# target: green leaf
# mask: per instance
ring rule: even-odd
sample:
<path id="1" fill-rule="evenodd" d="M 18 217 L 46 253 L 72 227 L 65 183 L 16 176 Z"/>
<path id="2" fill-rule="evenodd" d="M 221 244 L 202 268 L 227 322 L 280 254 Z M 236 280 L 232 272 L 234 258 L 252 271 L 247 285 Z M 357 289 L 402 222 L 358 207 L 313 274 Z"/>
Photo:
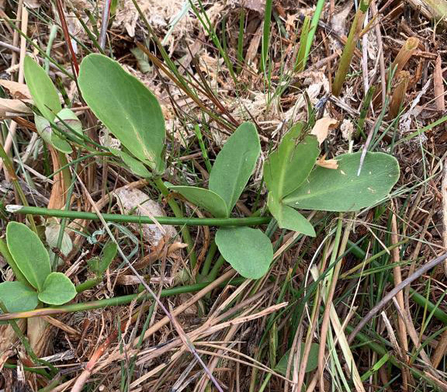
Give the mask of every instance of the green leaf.
<path id="1" fill-rule="evenodd" d="M 121 158 L 130 171 L 136 175 L 140 177 L 147 178 L 151 178 L 152 176 L 151 172 L 148 170 L 142 162 L 134 158 L 128 154 L 120 150 L 113 148 L 109 148 L 110 152 L 114 155 Z"/>
<path id="2" fill-rule="evenodd" d="M 264 177 L 267 187 L 277 200 L 280 200 L 295 190 L 306 180 L 315 164 L 320 151 L 318 146 L 318 142 L 316 137 L 312 135 L 304 135 L 303 132 L 304 123 L 298 123 L 285 135 L 277 151 L 271 153 L 268 160 L 264 166 Z"/>
<path id="3" fill-rule="evenodd" d="M 219 218 L 223 218 L 228 217 L 228 210 L 225 201 L 216 193 L 212 191 L 207 189 L 189 186 L 179 186 L 169 185 L 168 188 L 174 191 L 179 193 L 192 203 L 198 206 L 203 208 L 209 212 L 215 217 Z"/>
<path id="4" fill-rule="evenodd" d="M 24 73 L 27 84 L 35 105 L 46 119 L 53 121 L 56 114 L 62 109 L 57 91 L 47 73 L 30 57 L 26 56 L 24 60 Z"/>
<path id="5" fill-rule="evenodd" d="M 269 194 L 268 199 L 268 206 L 270 211 L 274 217 L 277 221 L 280 228 L 296 231 L 308 236 L 315 237 L 316 235 L 315 231 L 313 227 L 309 221 L 302 215 L 297 211 L 292 208 L 277 201 L 272 194 Z"/>
<path id="6" fill-rule="evenodd" d="M 0 284 L 0 299 L 3 303 L 8 311 L 9 312 L 19 312 L 32 310 L 36 308 L 38 304 L 37 292 L 28 286 L 23 283 L 15 281 L 16 282 L 4 282 Z"/>
<path id="7" fill-rule="evenodd" d="M 220 228 L 217 232 L 215 238 L 216 243 L 221 254 L 228 263 L 241 275 L 246 278 L 254 279 L 258 279 L 267 273 L 273 258 L 273 249 L 269 238 L 260 230 L 247 227 L 236 227 L 234 228 Z"/>
<path id="8" fill-rule="evenodd" d="M 37 133 L 41 136 L 44 141 L 51 145 L 56 149 L 64 153 L 69 154 L 73 151 L 69 143 L 61 138 L 56 134 L 55 134 L 49 121 L 45 118 L 41 116 L 35 115 L 35 122 Z"/>
<path id="9" fill-rule="evenodd" d="M 95 257 L 87 261 L 89 266 L 96 275 L 101 276 L 107 269 L 113 260 L 116 256 L 117 252 L 117 247 L 116 243 L 112 242 L 108 242 L 105 246 L 102 253 L 101 258 Z"/>
<path id="10" fill-rule="evenodd" d="M 15 222 L 10 222 L 7 227 L 6 232 L 6 236 L 8 248 L 17 266 L 31 285 L 35 288 L 40 291 L 42 288 L 45 280 L 51 271 L 50 260 L 48 253 L 38 236 L 24 224 Z"/>
<path id="11" fill-rule="evenodd" d="M 93 112 L 104 124 L 122 143 L 134 156 L 155 170 L 161 171 L 163 166 L 162 153 L 164 148 L 165 130 L 165 123 L 160 106 L 155 96 L 137 79 L 128 73 L 116 62 L 103 55 L 95 54 L 90 54 L 82 61 L 78 81 L 83 97 Z"/>
<path id="12" fill-rule="evenodd" d="M 77 294 L 76 289 L 71 280 L 62 273 L 57 272 L 53 272 L 48 275 L 44 283 L 43 288 L 38 295 L 39 300 L 47 304 L 54 305 L 62 305 L 72 300 Z"/>
<path id="13" fill-rule="evenodd" d="M 229 215 L 238 200 L 246 185 L 254 169 L 261 150 L 260 146 L 259 137 L 255 127 L 252 123 L 246 122 L 239 126 L 232 136 L 229 138 L 216 158 L 209 180 L 209 189 L 219 195 L 225 202 L 227 206 L 227 215 Z"/>
<path id="14" fill-rule="evenodd" d="M 399 165 L 396 159 L 390 155 L 382 153 L 367 153 L 364 162 L 361 174 L 357 175 L 360 163 L 361 152 L 351 154 L 345 154 L 336 158 L 339 166 L 336 170 L 319 167 L 312 171 L 307 181 L 297 190 L 285 198 L 283 202 L 294 208 L 327 211 L 356 211 L 376 204 L 386 198 L 399 177 Z"/>
<path id="15" fill-rule="evenodd" d="M 308 360 L 305 371 L 306 373 L 314 371 L 318 366 L 318 362 L 319 344 L 312 342 L 309 354 Z M 288 350 L 281 359 L 276 366 L 274 370 L 281 374 L 285 376 L 290 355 L 290 350 Z M 301 359 L 303 353 L 305 344 L 303 342 L 301 345 Z M 293 365 L 292 370 L 293 372 Z"/>
<path id="16" fill-rule="evenodd" d="M 79 136 L 83 134 L 83 130 L 81 121 L 79 119 L 73 111 L 67 108 L 63 108 L 57 115 L 55 120 L 55 124 L 60 132 L 65 133 L 70 133 L 72 137 L 76 138 L 78 142 L 82 144 L 83 140 Z"/>

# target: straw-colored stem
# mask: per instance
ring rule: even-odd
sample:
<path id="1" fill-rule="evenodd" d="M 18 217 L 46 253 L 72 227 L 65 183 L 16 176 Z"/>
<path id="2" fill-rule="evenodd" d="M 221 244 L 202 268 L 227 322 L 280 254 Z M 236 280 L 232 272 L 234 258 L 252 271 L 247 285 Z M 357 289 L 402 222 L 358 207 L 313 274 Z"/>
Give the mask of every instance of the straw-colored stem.
<path id="1" fill-rule="evenodd" d="M 341 57 L 339 67 L 337 71 L 333 82 L 332 91 L 333 95 L 337 97 L 339 96 L 351 63 L 358 38 L 359 38 L 369 5 L 370 0 L 361 0 L 349 33 L 348 38 Z"/>

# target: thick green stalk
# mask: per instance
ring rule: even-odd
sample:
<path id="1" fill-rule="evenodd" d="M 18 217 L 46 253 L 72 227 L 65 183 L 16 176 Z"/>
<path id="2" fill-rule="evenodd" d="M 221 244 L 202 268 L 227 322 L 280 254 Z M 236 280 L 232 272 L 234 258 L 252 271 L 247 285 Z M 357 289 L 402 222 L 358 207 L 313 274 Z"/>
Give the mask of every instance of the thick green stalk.
<path id="1" fill-rule="evenodd" d="M 160 191 L 167 200 L 170 207 L 177 218 L 184 218 L 183 213 L 180 208 L 176 202 L 173 198 L 169 197 L 169 191 L 166 186 L 165 186 L 160 176 L 154 180 L 155 184 Z M 191 267 L 193 270 L 197 262 L 197 258 L 194 249 L 194 241 L 193 241 L 188 227 L 184 224 L 181 229 L 182 235 L 184 240 L 188 246 L 188 251 L 191 262 Z"/>
<path id="2" fill-rule="evenodd" d="M 165 225 L 200 226 L 216 226 L 220 227 L 235 226 L 253 226 L 267 224 L 271 221 L 272 217 L 258 217 L 236 218 L 198 218 L 176 217 L 154 217 L 154 220 L 146 216 L 128 215 L 113 214 L 103 213 L 102 216 L 106 222 L 124 223 L 153 224 L 155 219 L 159 223 Z M 32 207 L 11 205 L 6 206 L 7 212 L 41 216 L 50 216 L 60 218 L 98 220 L 100 219 L 95 213 L 78 211 L 68 211 L 53 209 L 49 209 L 37 207 Z"/>
<path id="3" fill-rule="evenodd" d="M 90 289 L 102 282 L 103 278 L 104 277 L 96 277 L 98 278 L 91 279 L 84 282 L 76 286 L 76 289 L 77 293 L 81 293 L 82 292 Z"/>
<path id="4" fill-rule="evenodd" d="M 217 277 L 219 271 L 225 261 L 224 257 L 221 255 L 216 262 L 207 278 L 211 281 L 214 281 Z"/>
<path id="5" fill-rule="evenodd" d="M 349 69 L 352 59 L 358 38 L 362 29 L 363 23 L 365 19 L 367 10 L 369 6 L 370 0 L 361 0 L 352 25 L 350 31 L 346 44 L 343 51 L 342 56 L 339 63 L 339 67 L 337 71 L 333 82 L 332 91 L 333 95 L 337 97 L 340 95 L 342 87 Z"/>
<path id="6" fill-rule="evenodd" d="M 211 267 L 212 262 L 214 257 L 217 250 L 217 246 L 214 240 L 213 241 L 208 250 L 206 258 L 203 265 L 201 273 L 201 278 L 202 276 L 205 280 L 207 276 Z"/>

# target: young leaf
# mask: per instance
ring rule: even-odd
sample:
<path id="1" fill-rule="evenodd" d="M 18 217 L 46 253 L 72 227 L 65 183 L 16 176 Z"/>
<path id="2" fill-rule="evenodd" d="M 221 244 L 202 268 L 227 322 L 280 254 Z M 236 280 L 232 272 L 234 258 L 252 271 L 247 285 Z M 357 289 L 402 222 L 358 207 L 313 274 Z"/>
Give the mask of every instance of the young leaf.
<path id="1" fill-rule="evenodd" d="M 399 165 L 396 159 L 390 155 L 382 153 L 367 153 L 364 162 L 361 174 L 357 175 L 360 163 L 361 152 L 351 154 L 345 154 L 337 157 L 338 169 L 334 170 L 318 167 L 313 170 L 306 182 L 282 201 L 294 208 L 301 209 L 342 212 L 347 211 L 355 211 L 374 205 L 386 197 L 399 178 Z"/>
<path id="2" fill-rule="evenodd" d="M 109 148 L 110 152 L 114 155 L 121 158 L 130 171 L 136 175 L 144 178 L 148 178 L 153 177 L 151 173 L 145 166 L 142 162 L 134 158 L 128 154 L 120 150 L 113 148 Z"/>
<path id="3" fill-rule="evenodd" d="M 305 371 L 306 373 L 310 372 L 314 370 L 318 367 L 318 362 L 319 344 L 312 342 L 309 355 Z M 286 373 L 290 355 L 290 350 L 288 350 L 281 359 L 275 367 L 275 371 L 283 375 L 287 374 Z M 301 354 L 303 353 L 305 345 L 303 342 L 301 345 Z M 292 364 L 296 361 L 292 361 Z M 293 366 L 292 371 L 293 373 Z M 301 357 L 302 359 L 302 354 Z"/>
<path id="4" fill-rule="evenodd" d="M 74 137 L 81 143 L 83 142 L 79 135 L 82 135 L 83 131 L 82 124 L 76 114 L 72 110 L 65 108 L 58 113 L 54 121 L 60 132 L 70 133 L 72 137 Z"/>
<path id="5" fill-rule="evenodd" d="M 160 105 L 154 95 L 137 79 L 128 73 L 116 62 L 103 55 L 95 54 L 90 54 L 82 61 L 78 81 L 83 97 L 93 112 L 136 158 L 147 164 L 155 170 L 160 170 L 163 165 L 162 154 L 164 148 L 165 124 Z"/>
<path id="6" fill-rule="evenodd" d="M 57 91 L 47 73 L 30 57 L 26 56 L 24 60 L 24 73 L 27 85 L 32 96 L 35 105 L 43 116 L 53 122 L 56 114 L 62 109 Z"/>
<path id="7" fill-rule="evenodd" d="M 0 299 L 3 303 L 9 312 L 16 312 L 27 311 L 35 309 L 38 305 L 38 301 L 37 292 L 30 287 L 18 281 L 12 282 L 4 282 L 0 284 Z"/>
<path id="8" fill-rule="evenodd" d="M 277 221 L 280 228 L 296 231 L 308 236 L 315 237 L 316 235 L 315 231 L 313 227 L 309 221 L 302 215 L 297 211 L 292 208 L 277 201 L 272 194 L 269 194 L 268 199 L 268 206 L 271 213 Z"/>
<path id="9" fill-rule="evenodd" d="M 235 227 L 233 228 L 220 228 L 217 232 L 215 238 L 216 243 L 221 254 L 228 263 L 241 275 L 246 278 L 255 279 L 261 278 L 268 270 L 273 259 L 273 249 L 269 238 L 260 230 L 247 227 Z"/>
<path id="10" fill-rule="evenodd" d="M 54 305 L 62 305 L 72 300 L 76 296 L 77 292 L 75 287 L 68 277 L 67 277 L 62 273 L 57 272 L 53 272 L 48 275 L 44 283 L 42 290 L 39 291 L 38 296 L 39 300 L 47 304 Z"/>
<path id="11" fill-rule="evenodd" d="M 279 201 L 299 187 L 309 175 L 314 166 L 319 153 L 318 142 L 315 136 L 310 135 L 306 136 L 302 134 L 304 123 L 298 123 L 285 135 L 277 151 L 270 154 L 269 158 L 264 167 L 264 178 L 268 189 L 274 195 L 275 199 Z"/>
<path id="12" fill-rule="evenodd" d="M 54 132 L 49 121 L 45 118 L 41 116 L 35 115 L 35 124 L 37 132 L 42 138 L 44 141 L 51 145 L 56 149 L 64 153 L 69 154 L 73 151 L 69 143 L 62 139 L 56 134 Z"/>
<path id="13" fill-rule="evenodd" d="M 38 236 L 24 224 L 15 222 L 10 222 L 7 227 L 6 232 L 6 236 L 8 248 L 17 266 L 31 285 L 35 288 L 40 291 L 42 288 L 45 280 L 51 271 L 50 259 L 47 251 Z"/>
<path id="14" fill-rule="evenodd" d="M 209 180 L 209 189 L 219 195 L 225 202 L 227 206 L 227 214 L 228 216 L 238 200 L 246 185 L 253 171 L 261 149 L 258 134 L 254 125 L 247 122 L 239 126 L 232 136 L 229 138 L 216 158 Z"/>
<path id="15" fill-rule="evenodd" d="M 169 185 L 168 188 L 183 195 L 187 200 L 198 206 L 203 208 L 209 212 L 215 217 L 219 218 L 223 218 L 228 217 L 228 210 L 225 201 L 216 193 L 207 189 L 189 186 L 177 186 Z"/>
<path id="16" fill-rule="evenodd" d="M 101 258 L 97 257 L 92 258 L 88 262 L 89 267 L 94 271 L 96 275 L 101 276 L 107 269 L 113 260 L 116 256 L 117 252 L 117 244 L 113 242 L 108 242 L 105 246 L 102 253 Z"/>

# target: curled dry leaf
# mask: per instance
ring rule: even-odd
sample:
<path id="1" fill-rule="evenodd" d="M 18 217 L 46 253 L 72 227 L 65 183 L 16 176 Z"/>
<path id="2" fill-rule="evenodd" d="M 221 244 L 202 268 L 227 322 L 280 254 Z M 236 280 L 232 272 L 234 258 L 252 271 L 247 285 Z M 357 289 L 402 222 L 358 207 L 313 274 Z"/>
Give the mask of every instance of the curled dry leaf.
<path id="1" fill-rule="evenodd" d="M 336 120 L 328 117 L 324 117 L 316 121 L 316 122 L 311 132 L 311 134 L 316 136 L 320 145 L 321 145 L 323 141 L 327 138 L 328 135 L 330 130 L 335 128 L 339 122 Z"/>
<path id="2" fill-rule="evenodd" d="M 19 99 L 31 99 L 31 95 L 27 86 L 24 84 L 13 81 L 7 80 L 0 80 L 0 86 L 1 86 L 8 91 L 12 98 Z"/>
<path id="3" fill-rule="evenodd" d="M 7 117 L 12 114 L 31 114 L 32 112 L 31 108 L 26 105 L 22 100 L 16 99 L 10 99 L 0 98 L 0 117 L 3 118 Z M 31 101 L 28 102 L 31 103 Z"/>
<path id="4" fill-rule="evenodd" d="M 334 170 L 338 169 L 338 164 L 337 160 L 333 159 L 325 160 L 325 155 L 318 159 L 317 158 L 316 165 L 317 165 L 321 167 Z"/>
<path id="5" fill-rule="evenodd" d="M 114 194 L 117 200 L 122 213 L 146 216 L 150 218 L 158 217 L 166 215 L 161 206 L 142 191 L 138 189 L 132 189 L 125 187 L 123 187 L 116 190 Z M 162 239 L 166 237 L 170 239 L 177 236 L 177 232 L 173 226 L 162 225 L 158 223 L 152 224 L 144 224 L 140 225 L 136 224 L 131 225 L 135 231 L 142 231 L 145 240 L 152 246 L 156 246 Z"/>

